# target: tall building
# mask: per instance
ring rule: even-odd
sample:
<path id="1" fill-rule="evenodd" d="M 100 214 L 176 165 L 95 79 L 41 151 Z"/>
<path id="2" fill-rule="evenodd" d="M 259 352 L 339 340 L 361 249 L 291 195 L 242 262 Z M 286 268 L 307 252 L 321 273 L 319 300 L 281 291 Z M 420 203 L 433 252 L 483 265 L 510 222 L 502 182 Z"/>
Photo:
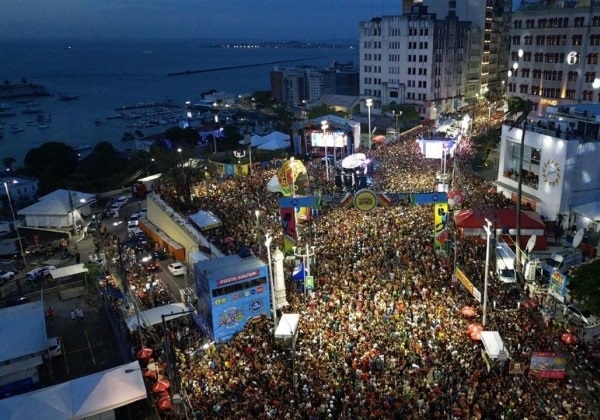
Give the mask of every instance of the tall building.
<path id="1" fill-rule="evenodd" d="M 348 95 L 358 95 L 358 81 L 359 73 L 352 63 L 340 63 L 334 62 L 331 66 L 319 68 L 311 66 L 275 66 L 271 74 L 271 90 L 273 98 L 289 106 L 297 106 L 306 101 L 315 101 L 327 94 Z"/>
<path id="2" fill-rule="evenodd" d="M 481 50 L 480 39 L 480 30 L 472 26 L 470 22 L 460 21 L 456 16 L 451 14 L 440 20 L 424 6 L 412 5 L 409 13 L 398 16 L 387 16 L 379 17 L 360 23 L 359 55 L 360 59 L 360 93 L 363 98 L 373 98 L 373 113 L 380 113 L 384 107 L 394 102 L 414 104 L 421 115 L 426 118 L 435 119 L 439 112 L 451 112 L 456 110 L 461 102 L 478 93 L 479 80 L 469 80 L 470 75 L 478 73 L 469 70 L 477 68 Z"/>
<path id="3" fill-rule="evenodd" d="M 548 4 L 544 2 L 523 4 L 513 15 L 510 36 L 511 41 L 507 87 L 507 96 L 517 96 L 531 100 L 534 104 L 534 110 L 543 115 L 546 107 L 560 105 L 567 106 L 580 103 L 596 103 L 600 101 L 600 68 L 598 57 L 600 46 L 600 2 L 591 0 L 572 0 Z"/>
<path id="4" fill-rule="evenodd" d="M 440 19 L 453 14 L 463 21 L 470 21 L 474 27 L 480 30 L 481 55 L 477 64 L 478 79 L 480 84 L 476 93 L 484 94 L 491 90 L 501 93 L 503 89 L 502 81 L 506 80 L 508 50 L 509 44 L 508 35 L 512 0 L 452 0 L 448 1 L 438 0 L 422 0 L 421 4 L 426 5 L 431 13 L 435 13 Z"/>

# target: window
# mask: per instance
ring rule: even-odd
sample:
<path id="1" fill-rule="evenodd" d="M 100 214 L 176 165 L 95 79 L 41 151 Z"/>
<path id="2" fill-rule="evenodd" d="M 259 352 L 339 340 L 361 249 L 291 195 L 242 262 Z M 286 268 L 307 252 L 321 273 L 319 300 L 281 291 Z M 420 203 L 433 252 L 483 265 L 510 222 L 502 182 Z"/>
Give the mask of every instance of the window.
<path id="1" fill-rule="evenodd" d="M 588 54 L 587 59 L 587 64 L 598 64 L 598 54 L 596 53 L 591 53 L 593 54 Z"/>
<path id="2" fill-rule="evenodd" d="M 596 73 L 594 72 L 587 72 L 585 75 L 585 82 L 588 83 L 593 83 L 596 77 Z"/>
<path id="3" fill-rule="evenodd" d="M 584 26 L 585 18 L 583 17 L 576 17 L 574 20 L 574 26 L 577 27 L 582 27 Z"/>
<path id="4" fill-rule="evenodd" d="M 572 38 L 572 45 L 574 46 L 578 46 L 582 45 L 582 35 L 573 35 Z"/>
<path id="5" fill-rule="evenodd" d="M 578 73 L 575 71 L 572 71 L 568 72 L 567 80 L 570 82 L 576 82 L 578 78 Z"/>

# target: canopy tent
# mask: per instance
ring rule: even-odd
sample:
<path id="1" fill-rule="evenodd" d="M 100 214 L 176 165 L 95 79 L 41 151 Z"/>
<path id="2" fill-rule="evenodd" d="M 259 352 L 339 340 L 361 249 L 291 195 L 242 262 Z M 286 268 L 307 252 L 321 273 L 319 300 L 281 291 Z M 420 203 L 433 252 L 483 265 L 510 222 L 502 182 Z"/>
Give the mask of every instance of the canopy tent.
<path id="1" fill-rule="evenodd" d="M 270 133 L 264 136 L 263 135 L 263 139 L 267 141 L 267 142 L 273 140 L 283 140 L 289 142 L 290 140 L 290 135 L 278 131 L 274 131 Z"/>
<path id="2" fill-rule="evenodd" d="M 257 147 L 269 141 L 269 139 L 267 139 L 262 136 L 256 135 L 252 135 L 251 138 L 251 146 L 253 147 Z"/>
<path id="3" fill-rule="evenodd" d="M 517 214 L 515 209 L 501 209 L 491 214 L 478 213 L 472 210 L 462 210 L 455 213 L 455 221 L 456 227 L 463 228 L 482 228 L 485 223 L 486 217 L 493 222 L 496 221 L 496 228 L 500 229 L 505 228 L 512 229 L 516 227 L 516 216 Z M 533 211 L 521 211 L 521 228 L 534 230 L 539 229 L 545 229 L 545 224 L 539 215 Z"/>
<path id="4" fill-rule="evenodd" d="M 19 360 L 40 355 L 47 350 L 45 323 L 44 322 L 44 308 L 42 303 L 38 301 L 0 309 L 0 335 L 5 338 L 0 341 L 0 363 L 5 365 L 13 362 Z"/>
<path id="5" fill-rule="evenodd" d="M 486 352 L 491 359 L 508 358 L 508 352 L 505 347 L 502 339 L 497 331 L 482 331 L 480 334 L 481 340 L 484 345 Z"/>
<path id="6" fill-rule="evenodd" d="M 275 332 L 275 338 L 279 338 L 288 339 L 292 338 L 296 335 L 299 323 L 300 315 L 291 313 L 292 314 L 282 314 Z"/>
<path id="7" fill-rule="evenodd" d="M 76 264 L 65 267 L 58 268 L 53 270 L 50 270 L 50 274 L 55 281 L 60 278 L 67 277 L 82 273 L 88 273 L 88 269 L 84 267 L 84 264 L 80 263 L 81 264 Z"/>
<path id="8" fill-rule="evenodd" d="M 191 263 L 195 265 L 196 262 L 203 261 L 211 259 L 205 254 L 201 252 L 197 251 L 194 251 L 189 253 L 189 258 Z"/>
<path id="9" fill-rule="evenodd" d="M 274 138 L 270 140 L 269 140 L 258 147 L 259 150 L 278 150 L 288 148 L 290 145 L 289 137 L 286 142 L 286 140 L 279 138 Z"/>
<path id="10" fill-rule="evenodd" d="M 4 419 L 37 419 L 42 420 L 67 419 L 81 419 L 95 416 L 143 399 L 147 398 L 146 389 L 139 362 L 136 361 L 97 373 L 76 379 L 71 381 L 32 392 L 5 399 L 0 401 L 0 417 Z"/>
<path id="11" fill-rule="evenodd" d="M 221 220 L 210 211 L 201 210 L 196 213 L 189 216 L 192 222 L 195 224 L 203 231 L 215 228 L 221 226 Z"/>
<path id="12" fill-rule="evenodd" d="M 125 321 L 130 331 L 134 331 L 139 328 L 138 319 L 143 328 L 158 324 L 162 322 L 162 315 L 169 315 L 169 319 L 173 319 L 188 314 L 189 310 L 185 304 L 181 303 L 172 303 L 144 311 L 126 318 Z"/>

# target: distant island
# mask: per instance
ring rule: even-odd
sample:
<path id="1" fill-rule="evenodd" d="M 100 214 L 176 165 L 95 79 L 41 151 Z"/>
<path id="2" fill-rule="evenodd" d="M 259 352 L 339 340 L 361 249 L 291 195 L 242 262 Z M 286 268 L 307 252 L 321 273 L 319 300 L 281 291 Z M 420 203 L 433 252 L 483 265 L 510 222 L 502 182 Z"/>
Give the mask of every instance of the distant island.
<path id="1" fill-rule="evenodd" d="M 28 83 L 11 84 L 6 81 L 0 85 L 0 99 L 17 98 L 21 97 L 42 96 L 48 96 L 50 95 L 46 90 L 44 86 L 38 84 Z"/>
<path id="2" fill-rule="evenodd" d="M 208 47 L 215 48 L 242 48 L 246 49 L 259 48 L 278 48 L 282 49 L 286 48 L 293 49 L 357 49 L 358 45 L 354 43 L 331 42 L 317 41 L 279 41 L 243 42 L 223 41 L 225 42 L 212 43 L 208 45 Z"/>

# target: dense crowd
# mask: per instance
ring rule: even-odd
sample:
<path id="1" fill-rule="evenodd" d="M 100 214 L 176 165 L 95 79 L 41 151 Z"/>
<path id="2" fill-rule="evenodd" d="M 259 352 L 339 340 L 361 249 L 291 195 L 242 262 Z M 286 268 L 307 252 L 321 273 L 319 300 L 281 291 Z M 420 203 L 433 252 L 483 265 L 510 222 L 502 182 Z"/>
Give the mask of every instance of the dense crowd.
<path id="1" fill-rule="evenodd" d="M 433 248 L 433 206 L 379 207 L 368 213 L 329 205 L 314 222 L 316 241 L 315 289 L 306 300 L 288 283 L 286 313 L 300 313 L 299 335 L 293 351 L 291 342 L 274 340 L 272 320 L 262 317 L 250 323 L 228 343 L 214 343 L 206 351 L 190 352 L 185 333 L 173 342 L 181 385 L 199 418 L 417 418 L 496 419 L 595 418 L 597 414 L 570 379 L 541 380 L 523 375 L 509 375 L 509 362 L 491 361 L 489 367 L 482 356 L 482 343 L 467 336 L 467 325 L 481 321 L 481 310 L 475 319 L 461 316 L 463 306 L 481 307 L 452 276 L 453 256 L 438 255 Z M 266 250 L 257 245 L 265 231 L 280 232 L 276 195 L 266 190 L 266 182 L 274 175 L 274 169 L 256 169 L 250 177 L 219 180 L 193 202 L 198 209 L 212 210 L 224 223 L 209 235 L 212 241 L 231 253 L 246 245 L 262 256 Z M 375 189 L 398 192 L 433 191 L 439 162 L 425 160 L 414 143 L 416 136 L 423 133 L 415 132 L 389 145 L 380 146 L 371 153 L 379 168 L 375 175 Z M 511 361 L 528 363 L 532 351 L 574 351 L 559 342 L 560 326 L 546 329 L 535 308 L 522 308 L 517 312 L 489 311 L 487 329 L 500 331 Z M 455 184 L 465 191 L 465 207 L 501 208 L 513 205 L 466 170 L 458 170 Z M 460 245 L 455 262 L 476 282 L 482 280 L 486 246 L 480 240 L 458 236 Z M 333 195 L 336 188 L 324 180 L 324 171 L 318 164 L 309 167 L 312 188 Z M 596 348 L 585 348 L 586 356 L 599 354 Z"/>

